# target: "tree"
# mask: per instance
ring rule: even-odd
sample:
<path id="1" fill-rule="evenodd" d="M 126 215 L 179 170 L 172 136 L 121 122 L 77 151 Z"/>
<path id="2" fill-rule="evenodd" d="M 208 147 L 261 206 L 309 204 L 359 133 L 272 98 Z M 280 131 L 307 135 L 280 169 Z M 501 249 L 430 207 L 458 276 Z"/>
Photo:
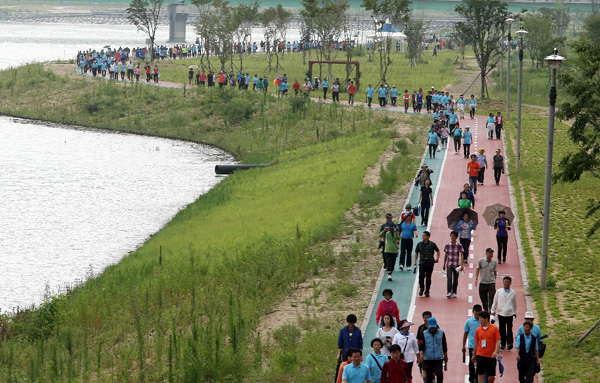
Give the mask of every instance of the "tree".
<path id="1" fill-rule="evenodd" d="M 218 0 L 192 0 L 192 3 L 198 7 L 201 13 L 196 25 L 196 31 L 200 36 L 203 42 L 203 50 L 207 53 L 212 49 L 218 57 L 220 62 L 220 70 L 225 70 L 227 61 L 230 63 L 230 68 L 234 67 L 232 61 L 233 53 L 233 43 L 232 36 L 237 27 L 232 16 L 232 7 L 230 7 L 228 1 Z M 201 54 L 201 64 L 203 67 L 202 56 Z M 208 61 L 209 69 L 211 66 L 210 61 Z M 215 13 L 219 17 L 214 17 Z"/>
<path id="2" fill-rule="evenodd" d="M 150 39 L 151 60 L 154 60 L 154 44 L 156 31 L 160 22 L 162 7 L 165 0 L 133 0 L 126 10 L 127 14 L 127 20 L 132 24 L 136 26 L 137 30 L 144 32 Z"/>
<path id="3" fill-rule="evenodd" d="M 462 70 L 467 68 L 465 57 L 468 46 L 473 44 L 471 36 L 467 35 L 460 31 L 456 31 L 454 35 L 455 45 L 456 43 L 456 48 L 459 54 L 454 62 L 457 63 L 460 57 L 460 66 Z"/>
<path id="4" fill-rule="evenodd" d="M 584 19 L 585 36 L 593 42 L 596 43 L 600 43 L 600 15 L 596 14 L 593 14 Z"/>
<path id="5" fill-rule="evenodd" d="M 561 105 L 557 114 L 562 120 L 570 120 L 574 121 L 568 132 L 570 140 L 577 145 L 577 150 L 566 155 L 559 163 L 559 170 L 555 175 L 554 180 L 564 182 L 576 182 L 585 173 L 600 179 L 600 121 L 597 107 L 600 103 L 600 95 L 597 90 L 600 79 L 600 42 L 591 40 L 586 37 L 578 39 L 569 45 L 576 56 L 566 62 L 566 68 L 560 71 L 560 81 L 564 90 L 569 96 L 568 100 Z M 600 211 L 600 199 L 591 199 L 587 207 L 586 218 L 597 216 Z M 592 225 L 588 233 L 588 237 L 593 235 L 600 227 L 600 217 Z"/>
<path id="6" fill-rule="evenodd" d="M 366 10 L 370 12 L 374 22 L 374 29 L 376 33 L 387 20 L 393 25 L 398 25 L 402 22 L 407 22 L 410 18 L 410 10 L 411 0 L 363 0 L 362 7 Z M 379 56 L 381 81 L 385 82 L 388 68 L 392 61 L 390 56 L 391 52 L 391 38 L 387 37 L 379 41 L 384 45 L 379 47 Z"/>
<path id="7" fill-rule="evenodd" d="M 480 70 L 481 86 L 481 97 L 485 98 L 486 81 L 487 73 L 496 65 L 492 60 L 500 54 L 502 49 L 501 42 L 503 38 L 503 26 L 508 15 L 506 2 L 499 0 L 462 0 L 461 4 L 455 6 L 455 11 L 462 16 L 465 21 L 458 22 L 455 27 L 458 32 L 465 36 L 471 36 L 476 60 Z"/>
<path id="8" fill-rule="evenodd" d="M 410 61 L 411 67 L 416 67 L 417 63 L 421 56 L 422 49 L 422 45 L 424 41 L 424 35 L 426 30 L 428 26 L 421 17 L 421 19 L 412 18 L 405 23 L 405 28 L 404 32 L 407 37 L 407 54 Z"/>
<path id="9" fill-rule="evenodd" d="M 260 15 L 260 22 L 263 27 L 263 31 L 266 44 L 266 54 L 268 62 L 268 68 L 269 72 L 272 70 L 278 71 L 280 67 L 279 61 L 278 50 L 280 43 L 285 43 L 287 31 L 287 26 L 291 18 L 292 14 L 281 6 L 279 3 L 276 7 L 270 7 L 265 9 Z M 274 69 L 272 66 L 272 60 L 274 56 L 276 60 L 276 65 Z"/>
<path id="10" fill-rule="evenodd" d="M 233 17 L 236 28 L 235 32 L 236 40 L 239 46 L 237 52 L 239 54 L 240 66 L 241 71 L 243 68 L 243 56 L 245 52 L 242 47 L 249 43 L 251 38 L 252 28 L 257 20 L 258 18 L 258 12 L 259 4 L 257 0 L 247 5 L 241 3 L 233 9 Z"/>
<path id="11" fill-rule="evenodd" d="M 521 15 L 522 25 L 524 29 L 528 32 L 526 39 L 525 49 L 529 52 L 529 55 L 532 62 L 532 66 L 539 67 L 539 65 L 544 63 L 544 59 L 547 55 L 555 47 L 561 46 L 565 40 L 564 37 L 557 36 L 558 30 L 557 25 L 543 13 L 525 13 Z"/>

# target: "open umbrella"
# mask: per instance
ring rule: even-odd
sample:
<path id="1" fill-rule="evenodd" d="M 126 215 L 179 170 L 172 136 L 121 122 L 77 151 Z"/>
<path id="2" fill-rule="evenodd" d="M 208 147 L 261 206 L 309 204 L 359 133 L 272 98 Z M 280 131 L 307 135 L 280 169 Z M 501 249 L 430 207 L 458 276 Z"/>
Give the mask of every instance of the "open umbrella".
<path id="1" fill-rule="evenodd" d="M 458 222 L 462 220 L 464 214 L 467 213 L 469 214 L 469 218 L 476 224 L 478 223 L 478 213 L 471 209 L 461 208 L 456 208 L 446 217 L 447 219 L 448 228 L 452 230 L 456 230 L 456 225 L 457 227 Z"/>
<path id="2" fill-rule="evenodd" d="M 104 45 L 106 46 L 102 47 L 106 49 L 107 48 L 111 48 L 111 46 L 109 45 Z"/>
<path id="3" fill-rule="evenodd" d="M 189 69 L 198 69 L 198 65 L 191 65 L 190 64 Z"/>
<path id="4" fill-rule="evenodd" d="M 487 207 L 486 208 L 483 214 L 484 219 L 488 225 L 493 227 L 496 219 L 499 218 L 498 211 L 505 211 L 506 215 L 506 218 L 513 222 L 514 218 L 514 214 L 510 208 L 501 204 L 495 204 Z"/>

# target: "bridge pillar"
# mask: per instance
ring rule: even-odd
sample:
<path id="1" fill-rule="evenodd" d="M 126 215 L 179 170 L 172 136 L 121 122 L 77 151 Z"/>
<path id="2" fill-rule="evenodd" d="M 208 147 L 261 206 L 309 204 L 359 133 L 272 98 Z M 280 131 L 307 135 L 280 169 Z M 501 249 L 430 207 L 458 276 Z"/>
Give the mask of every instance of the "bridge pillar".
<path id="1" fill-rule="evenodd" d="M 169 26 L 169 42 L 185 42 L 186 36 L 186 24 L 189 13 L 188 6 L 179 4 L 169 4 L 167 8 L 170 25 Z"/>

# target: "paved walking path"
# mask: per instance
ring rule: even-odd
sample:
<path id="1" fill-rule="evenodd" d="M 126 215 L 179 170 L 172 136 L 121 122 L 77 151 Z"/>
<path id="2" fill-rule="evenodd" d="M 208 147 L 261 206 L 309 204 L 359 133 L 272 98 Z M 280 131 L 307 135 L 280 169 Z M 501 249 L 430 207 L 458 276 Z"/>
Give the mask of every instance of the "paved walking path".
<path id="1" fill-rule="evenodd" d="M 383 281 L 378 287 L 375 305 L 382 299 L 381 292 L 383 288 L 392 288 L 394 292 L 394 299 L 398 301 L 402 318 L 407 318 L 416 324 L 410 330 L 416 333 L 417 327 L 422 323 L 421 313 L 426 310 L 431 311 L 446 334 L 449 350 L 448 370 L 444 375 L 444 382 L 453 383 L 461 383 L 468 382 L 468 365 L 462 362 L 462 340 L 465 321 L 472 316 L 471 308 L 480 301 L 477 288 L 474 284 L 477 261 L 485 256 L 485 249 L 491 247 L 497 252 L 497 246 L 494 229 L 483 222 L 482 214 L 486 207 L 496 203 L 511 207 L 509 188 L 506 175 L 502 176 L 499 187 L 494 184 L 492 158 L 499 147 L 506 160 L 506 156 L 501 140 L 488 140 L 485 125 L 486 116 L 478 116 L 472 120 L 468 117 L 460 121 L 462 129 L 469 124 L 474 135 L 470 153 L 476 153 L 477 149 L 484 148 L 489 168 L 485 173 L 485 185 L 477 188 L 475 211 L 479 213 L 480 223 L 474 233 L 469 256 L 469 264 L 459 278 L 458 298 L 449 300 L 446 296 L 446 275 L 442 270 L 444 253 L 443 248 L 450 240 L 446 217 L 457 205 L 459 192 L 468 180 L 466 169 L 467 160 L 461 153 L 455 156 L 451 138 L 444 156 L 434 160 L 427 159 L 426 163 L 435 169 L 433 184 L 434 188 L 434 206 L 430 214 L 430 224 L 431 240 L 437 244 L 441 251 L 440 260 L 435 266 L 432 282 L 431 297 L 417 297 L 418 287 L 412 272 L 394 272 L 394 282 Z M 512 288 L 517 291 L 518 303 L 518 314 L 512 328 L 515 334 L 523 319 L 526 309 L 524 281 L 522 275 L 515 231 L 509 231 L 507 262 L 498 266 L 498 277 L 496 283 L 496 289 L 502 287 L 502 277 L 509 274 L 512 278 Z M 514 350 L 502 352 L 502 362 L 505 368 L 504 376 L 497 381 L 518 382 L 515 354 Z M 377 330 L 373 312 L 369 316 L 368 323 L 363 323 L 365 344 L 365 354 L 371 352 L 369 345 Z M 414 204 L 418 198 L 418 191 L 414 190 L 409 200 Z M 413 376 L 419 375 L 416 366 L 413 371 Z M 420 233 L 424 227 L 419 226 Z M 436 178 L 441 176 L 441 182 Z"/>

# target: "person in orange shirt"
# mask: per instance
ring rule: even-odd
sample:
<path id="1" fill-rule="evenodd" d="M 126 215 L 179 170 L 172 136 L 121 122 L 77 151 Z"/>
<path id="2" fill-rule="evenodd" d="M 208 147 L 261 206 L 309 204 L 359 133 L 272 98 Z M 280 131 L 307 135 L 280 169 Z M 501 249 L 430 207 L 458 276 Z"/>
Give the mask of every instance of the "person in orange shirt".
<path id="1" fill-rule="evenodd" d="M 354 85 L 353 81 L 350 81 L 348 89 L 349 95 L 349 101 L 348 99 L 349 105 L 353 105 L 354 103 L 354 98 L 356 90 L 356 86 Z"/>
<path id="2" fill-rule="evenodd" d="M 476 371 L 479 383 L 484 383 L 484 378 L 486 374 L 488 378 L 488 383 L 494 383 L 495 379 L 497 359 L 499 355 L 500 345 L 500 333 L 498 328 L 494 325 L 490 324 L 490 315 L 486 310 L 479 314 L 480 327 L 476 328 L 474 350 L 472 362 L 476 363 Z"/>
<path id="3" fill-rule="evenodd" d="M 470 190 L 474 193 L 472 194 L 476 194 L 477 190 L 477 183 L 480 169 L 481 169 L 480 165 L 477 161 L 475 153 L 470 156 L 471 157 L 471 161 L 467 163 L 467 172 L 469 175 L 469 180 Z"/>
<path id="4" fill-rule="evenodd" d="M 224 73 L 223 74 L 222 70 L 218 76 L 219 82 L 219 87 L 222 88 L 223 88 L 226 83 L 226 79 Z"/>
<path id="5" fill-rule="evenodd" d="M 336 376 L 336 383 L 342 383 L 342 379 L 344 367 L 352 363 L 351 359 L 352 353 L 355 349 L 351 348 L 347 350 L 346 356 L 346 360 L 342 362 L 339 366 Z"/>

